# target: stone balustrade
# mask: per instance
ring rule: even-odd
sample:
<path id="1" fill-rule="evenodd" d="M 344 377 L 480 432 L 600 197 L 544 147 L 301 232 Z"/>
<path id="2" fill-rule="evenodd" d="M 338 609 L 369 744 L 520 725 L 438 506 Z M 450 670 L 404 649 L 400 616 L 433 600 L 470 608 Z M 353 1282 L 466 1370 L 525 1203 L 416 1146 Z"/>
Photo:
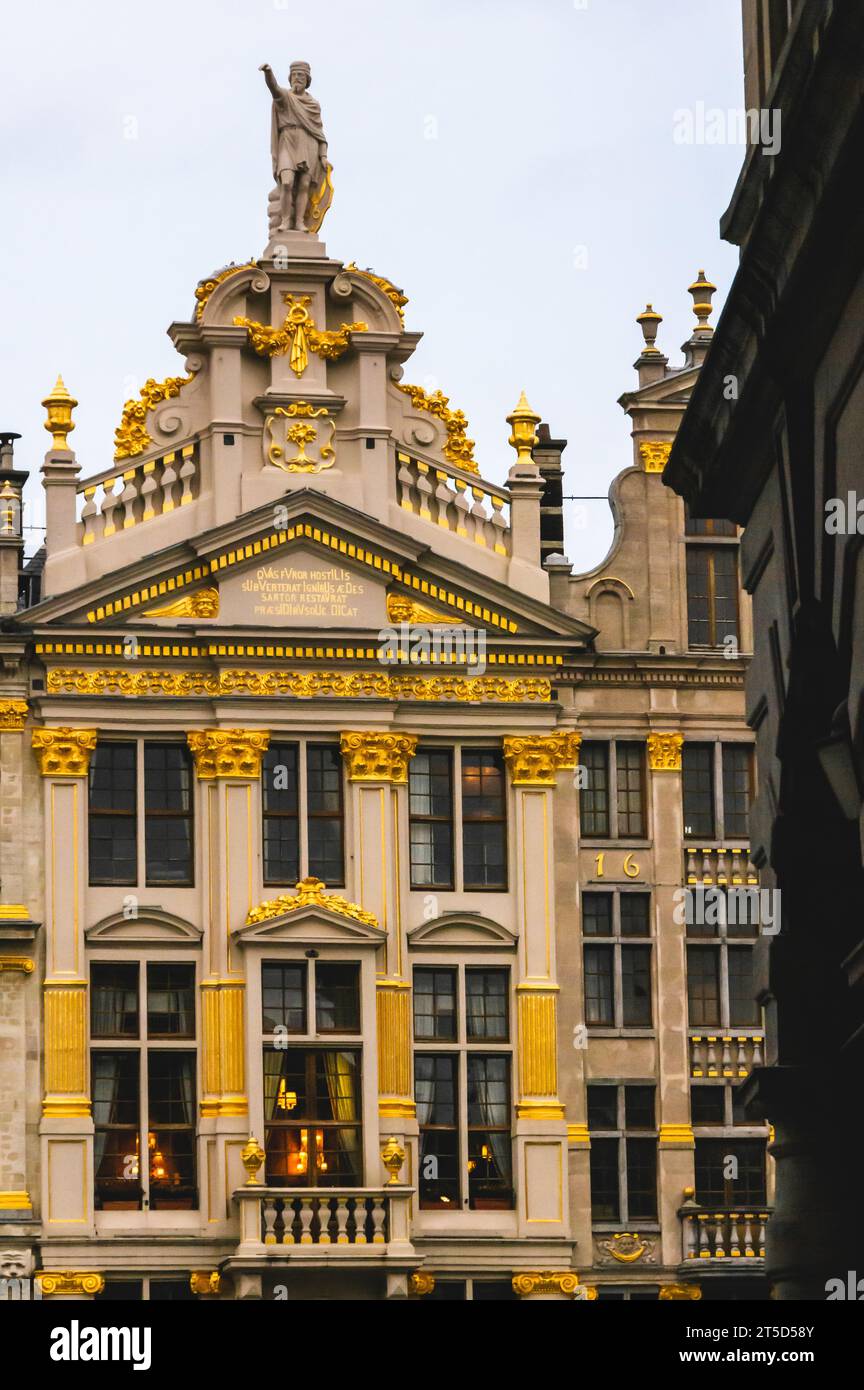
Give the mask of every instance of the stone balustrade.
<path id="1" fill-rule="evenodd" d="M 497 488 L 457 469 L 421 461 L 399 451 L 397 458 L 397 491 L 400 504 L 404 510 L 501 555 L 511 555 L 509 523 L 504 509 L 511 503 L 506 489 Z"/>
<path id="2" fill-rule="evenodd" d="M 405 1254 L 412 1252 L 409 1237 L 409 1203 L 414 1189 L 406 1187 L 374 1189 L 346 1188 L 290 1189 L 247 1186 L 234 1193 L 240 1205 L 241 1245 L 238 1253 L 245 1256 L 270 1253 L 298 1255 L 311 1252 L 309 1247 L 351 1247 L 358 1255 Z"/>
<path id="3" fill-rule="evenodd" d="M 689 1040 L 690 1054 L 690 1075 L 694 1078 L 722 1078 L 738 1079 L 748 1076 L 754 1068 L 764 1064 L 764 1030 L 740 1029 L 728 1033 L 720 1032 L 691 1031 Z"/>
<path id="4" fill-rule="evenodd" d="M 189 444 L 158 458 L 119 467 L 79 483 L 76 493 L 83 498 L 78 526 L 78 543 L 84 546 L 106 540 L 119 532 L 147 522 L 157 516 L 169 513 L 177 507 L 189 504 L 197 498 L 200 484 L 198 449 L 195 444 Z"/>
<path id="5" fill-rule="evenodd" d="M 685 882 L 689 885 L 709 885 L 722 887 L 745 886 L 754 886 L 758 884 L 758 873 L 750 859 L 749 845 L 732 846 L 712 846 L 706 847 L 686 846 L 685 851 Z"/>
<path id="6" fill-rule="evenodd" d="M 744 1262 L 764 1260 L 766 1227 L 771 1211 L 742 1208 L 730 1209 L 702 1208 L 691 1205 L 681 1209 L 683 1243 L 682 1263 L 692 1269 L 702 1262 L 740 1260 Z"/>

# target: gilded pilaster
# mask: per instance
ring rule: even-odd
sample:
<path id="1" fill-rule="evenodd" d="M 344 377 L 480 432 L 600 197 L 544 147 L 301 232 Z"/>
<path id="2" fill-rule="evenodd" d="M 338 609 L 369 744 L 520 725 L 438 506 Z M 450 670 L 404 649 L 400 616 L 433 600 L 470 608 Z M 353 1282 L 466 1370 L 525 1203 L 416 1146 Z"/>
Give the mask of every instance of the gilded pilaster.
<path id="1" fill-rule="evenodd" d="M 411 1061 L 411 988 L 407 981 L 379 978 L 376 991 L 379 1093 L 379 1115 L 387 1120 L 413 1118 L 417 1111 L 413 1097 L 413 1083 Z"/>

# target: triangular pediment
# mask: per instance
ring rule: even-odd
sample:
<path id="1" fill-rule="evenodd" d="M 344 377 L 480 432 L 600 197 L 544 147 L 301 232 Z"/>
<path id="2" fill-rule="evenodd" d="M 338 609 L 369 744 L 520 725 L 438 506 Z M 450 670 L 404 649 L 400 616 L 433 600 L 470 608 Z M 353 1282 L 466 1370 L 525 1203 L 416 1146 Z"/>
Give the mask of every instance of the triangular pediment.
<path id="1" fill-rule="evenodd" d="M 238 929 L 232 935 L 237 942 L 244 945 L 286 943 L 315 945 L 340 943 L 378 947 L 386 941 L 388 933 L 379 927 L 316 905 L 296 909 Z"/>
<path id="2" fill-rule="evenodd" d="M 515 950 L 518 938 L 509 930 L 493 920 L 477 914 L 454 912 L 444 914 L 428 922 L 424 922 L 408 931 L 408 944 L 413 949 L 494 949 Z"/>
<path id="3" fill-rule="evenodd" d="M 203 936 L 202 930 L 186 920 L 159 908 L 136 904 L 133 916 L 122 911 L 110 914 L 85 930 L 85 939 L 89 945 L 121 945 L 199 947 Z"/>

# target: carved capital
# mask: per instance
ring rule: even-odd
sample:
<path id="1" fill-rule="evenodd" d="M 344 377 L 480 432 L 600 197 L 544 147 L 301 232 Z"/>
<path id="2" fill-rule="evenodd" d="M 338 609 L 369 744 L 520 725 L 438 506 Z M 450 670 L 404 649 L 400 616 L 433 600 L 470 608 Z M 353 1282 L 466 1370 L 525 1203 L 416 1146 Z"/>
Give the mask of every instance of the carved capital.
<path id="1" fill-rule="evenodd" d="M 687 1148 L 692 1149 L 696 1146 L 693 1130 L 689 1124 L 674 1124 L 669 1123 L 660 1125 L 659 1138 L 660 1149 L 671 1148 Z"/>
<path id="2" fill-rule="evenodd" d="M 35 1276 L 40 1285 L 43 1296 L 62 1295 L 95 1295 L 104 1291 L 105 1281 L 103 1274 L 89 1271 L 62 1270 L 64 1271 L 37 1271 Z"/>
<path id="3" fill-rule="evenodd" d="M 219 1271 L 196 1271 L 190 1275 L 190 1286 L 192 1293 L 201 1296 L 212 1296 L 220 1294 L 221 1278 Z"/>
<path id="4" fill-rule="evenodd" d="M 699 1301 L 702 1297 L 702 1291 L 700 1286 L 695 1284 L 665 1284 L 659 1290 L 659 1301 L 682 1300 Z"/>
<path id="5" fill-rule="evenodd" d="M 546 735 L 522 736 L 504 736 L 504 758 L 509 769 L 513 787 L 554 787 L 557 770 L 564 768 L 572 769 L 576 767 L 582 735 L 574 730 Z"/>
<path id="6" fill-rule="evenodd" d="M 643 442 L 639 443 L 639 450 L 645 473 L 663 473 L 671 452 L 672 445 L 670 441 Z"/>
<path id="7" fill-rule="evenodd" d="M 261 772 L 261 759 L 269 744 L 269 732 L 239 729 L 198 729 L 187 734 L 187 741 L 193 756 L 199 780 L 216 779 L 257 779 Z"/>
<path id="8" fill-rule="evenodd" d="M 409 1289 L 411 1295 L 419 1297 L 427 1296 L 433 1292 L 435 1287 L 435 1276 L 422 1272 L 413 1272 L 409 1278 Z"/>
<path id="9" fill-rule="evenodd" d="M 562 1297 L 575 1298 L 580 1287 L 578 1274 L 571 1272 L 544 1271 L 518 1274 L 513 1277 L 512 1284 L 515 1293 L 520 1297 Z"/>
<path id="10" fill-rule="evenodd" d="M 20 972 L 26 974 L 31 974 L 34 969 L 34 961 L 30 958 L 22 956 L 6 956 L 0 958 L 0 973 L 5 972 Z"/>
<path id="11" fill-rule="evenodd" d="M 681 771 L 682 759 L 681 751 L 684 740 L 683 734 L 675 732 L 665 732 L 663 733 L 652 733 L 647 736 L 647 743 L 649 767 L 651 771 Z"/>
<path id="12" fill-rule="evenodd" d="M 18 731 L 23 730 L 28 711 L 27 702 L 21 699 L 13 699 L 9 700 L 0 700 L 0 731 Z"/>
<path id="13" fill-rule="evenodd" d="M 418 740 L 416 735 L 349 732 L 341 734 L 340 747 L 347 768 L 349 780 L 355 782 L 384 781 L 393 784 L 405 784 L 408 780 L 408 763 L 415 753 Z"/>
<path id="14" fill-rule="evenodd" d="M 97 731 L 93 729 L 76 729 L 68 727 L 34 729 L 32 736 L 32 746 L 38 762 L 40 774 L 44 777 L 87 777 L 89 769 L 90 756 L 97 745 Z"/>

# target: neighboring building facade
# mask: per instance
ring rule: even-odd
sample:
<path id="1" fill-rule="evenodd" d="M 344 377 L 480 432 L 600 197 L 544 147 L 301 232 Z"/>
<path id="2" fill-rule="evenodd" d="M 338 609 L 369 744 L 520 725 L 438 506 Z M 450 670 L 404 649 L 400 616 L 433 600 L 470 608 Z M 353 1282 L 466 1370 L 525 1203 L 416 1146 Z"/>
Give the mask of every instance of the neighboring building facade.
<path id="1" fill-rule="evenodd" d="M 741 247 L 741 263 L 664 478 L 701 515 L 725 516 L 746 527 L 742 540 L 742 575 L 754 602 L 755 659 L 748 675 L 747 719 L 757 736 L 760 775 L 753 830 L 753 855 L 766 883 L 782 894 L 782 933 L 768 942 L 761 970 L 765 1002 L 776 1018 L 776 1048 L 749 1085 L 751 1115 L 768 1118 L 776 1127 L 777 1205 L 768 1246 L 769 1277 L 778 1297 L 820 1299 L 847 1283 L 859 1264 L 863 1220 L 854 1195 L 860 1190 L 861 1129 L 855 1113 L 847 1124 L 849 1098 L 858 1094 L 864 1052 L 864 872 L 864 606 L 862 433 L 864 429 L 864 201 L 859 174 L 863 153 L 864 10 L 859 0 L 743 0 L 747 106 L 782 118 L 782 144 L 773 159 L 752 146 L 721 227 L 724 236 Z"/>
<path id="2" fill-rule="evenodd" d="M 766 1128 L 741 1117 L 736 1086 L 764 1057 L 764 1022 L 751 985 L 757 925 L 682 919 L 680 890 L 753 886 L 747 815 L 755 768 L 742 691 L 751 638 L 747 600 L 738 592 L 736 528 L 690 521 L 660 476 L 709 343 L 710 286 L 701 274 L 692 288 L 698 324 L 675 371 L 654 345 L 660 316 L 645 311 L 637 387 L 620 401 L 632 425 L 633 457 L 611 488 L 616 537 L 605 562 L 577 576 L 562 554 L 562 449 L 522 398 L 508 418 L 517 459 L 504 488 L 482 481 L 462 414 L 400 379 L 419 337 L 403 325 L 405 297 L 386 279 L 330 259 L 316 234 L 288 232 L 256 263 L 229 267 L 199 284 L 193 318 L 170 327 L 186 375 L 146 387 L 124 410 L 113 466 L 84 479 L 68 442 L 74 403 L 60 382 L 46 402 L 52 443 L 43 467 L 47 515 L 45 563 L 23 569 L 17 501 L 25 476 L 3 455 L 9 518 L 3 541 L 0 1017 L 0 1274 L 37 1272 L 49 1297 L 612 1298 L 763 1297 L 762 1256 L 771 1200 Z"/>

